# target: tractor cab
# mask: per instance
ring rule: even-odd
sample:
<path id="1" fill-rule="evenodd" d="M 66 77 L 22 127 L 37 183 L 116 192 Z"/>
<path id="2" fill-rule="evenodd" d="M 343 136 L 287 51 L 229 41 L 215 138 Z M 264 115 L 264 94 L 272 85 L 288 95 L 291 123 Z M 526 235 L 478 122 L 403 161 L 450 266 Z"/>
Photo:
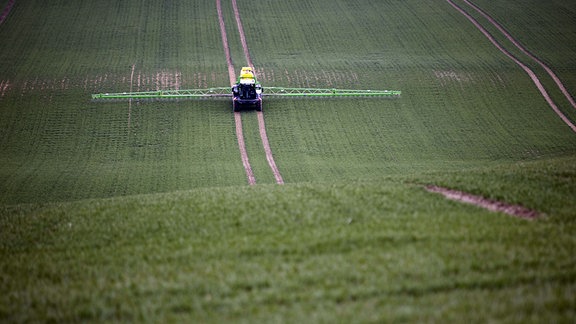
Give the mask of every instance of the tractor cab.
<path id="1" fill-rule="evenodd" d="M 243 67 L 241 71 L 240 75 L 236 84 L 232 86 L 233 98 L 233 111 L 238 111 L 244 107 L 255 107 L 257 111 L 262 111 L 262 98 L 261 98 L 263 89 L 261 85 L 257 80 L 253 72 L 251 67 Z"/>

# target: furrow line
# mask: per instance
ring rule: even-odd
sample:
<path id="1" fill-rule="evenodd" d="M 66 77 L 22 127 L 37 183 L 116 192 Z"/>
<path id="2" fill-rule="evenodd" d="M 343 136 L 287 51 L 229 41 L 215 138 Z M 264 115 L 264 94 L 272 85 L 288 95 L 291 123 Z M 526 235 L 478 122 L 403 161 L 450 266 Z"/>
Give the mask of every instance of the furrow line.
<path id="1" fill-rule="evenodd" d="M 277 184 L 284 184 L 284 182 L 280 172 L 275 162 L 269 142 L 267 135 L 264 119 L 263 112 L 258 110 L 257 114 L 258 118 L 259 130 L 268 163 L 274 175 Z M 236 0 L 232 0 L 232 4 L 235 18 L 237 26 L 239 32 L 244 54 L 248 65 L 254 69 L 254 66 L 251 59 L 243 28 Z"/>
<path id="2" fill-rule="evenodd" d="M 523 53 L 529 57 L 543 68 L 547 72 L 570 103 L 574 109 L 576 106 L 576 102 L 568 91 L 563 84 L 560 79 L 553 71 L 553 70 L 542 61 L 530 52 L 523 46 L 510 34 L 493 18 L 491 16 L 476 5 L 467 0 L 462 0 L 467 4 L 488 20 L 495 27 L 509 40 Z"/>
<path id="3" fill-rule="evenodd" d="M 558 116 L 563 120 L 566 125 L 570 127 L 573 132 L 576 132 L 576 127 L 560 110 L 553 101 L 536 75 L 529 67 L 524 64 L 517 58 L 500 45 L 492 35 L 477 21 L 465 11 L 451 0 L 447 0 L 447 2 L 468 19 L 476 28 L 480 30 L 489 41 L 503 53 L 512 60 L 518 65 L 527 73 L 542 95 L 549 105 Z"/>
<path id="4" fill-rule="evenodd" d="M 249 161 L 243 134 L 242 123 L 240 112 L 234 112 L 235 126 L 239 149 L 240 150 L 242 162 L 250 185 L 256 185 L 256 180 Z M 235 83 L 235 72 L 228 43 L 226 31 L 221 6 L 221 0 L 216 0 L 216 4 L 221 35 L 224 50 L 227 62 L 230 83 L 231 85 Z"/>

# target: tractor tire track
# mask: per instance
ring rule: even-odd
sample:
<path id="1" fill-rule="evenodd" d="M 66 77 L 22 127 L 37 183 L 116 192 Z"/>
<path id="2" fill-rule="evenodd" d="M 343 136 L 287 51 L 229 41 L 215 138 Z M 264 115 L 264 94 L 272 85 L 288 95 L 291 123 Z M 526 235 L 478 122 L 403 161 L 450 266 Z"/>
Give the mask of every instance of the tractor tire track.
<path id="1" fill-rule="evenodd" d="M 10 0 L 9 2 L 2 12 L 0 16 L 0 26 L 8 16 L 11 10 L 15 3 L 15 0 Z"/>
<path id="2" fill-rule="evenodd" d="M 219 24 L 221 33 L 221 37 L 226 57 L 229 76 L 231 87 L 235 82 L 236 78 L 235 77 L 235 72 L 228 43 L 227 35 L 224 22 L 221 5 L 221 0 L 216 0 L 216 2 Z"/>
<path id="3" fill-rule="evenodd" d="M 243 134 L 241 115 L 239 112 L 234 112 L 235 124 L 235 128 L 242 161 L 248 181 L 249 185 L 256 185 L 256 180 L 249 161 Z M 236 81 L 234 66 L 231 57 L 222 11 L 221 6 L 221 0 L 216 0 L 216 4 L 220 29 L 221 33 L 221 37 L 227 62 L 230 84 L 233 85 Z"/>
<path id="4" fill-rule="evenodd" d="M 130 134 L 131 122 L 132 101 L 132 98 L 129 98 L 128 117 L 127 127 L 129 131 L 128 134 L 129 135 Z M 135 64 L 133 64 L 131 69 L 130 82 L 130 92 L 134 91 L 133 90 L 133 81 L 135 68 Z"/>
<path id="5" fill-rule="evenodd" d="M 282 177 L 274 160 L 270 146 L 266 131 L 263 112 L 258 110 L 257 114 L 259 127 L 259 131 L 266 155 L 267 160 L 270 167 L 273 173 L 277 184 L 285 184 Z"/>
<path id="6" fill-rule="evenodd" d="M 551 108 L 564 122 L 572 131 L 576 133 L 576 127 L 560 110 L 553 101 L 534 72 L 517 58 L 496 41 L 496 39 L 477 21 L 465 11 L 451 0 L 446 0 L 448 3 L 464 16 L 479 30 L 480 30 L 489 41 L 504 54 L 512 60 L 524 70 L 529 76 Z"/>
<path id="7" fill-rule="evenodd" d="M 467 0 L 462 0 L 467 4 L 488 20 L 495 27 L 510 41 L 523 53 L 529 57 L 543 68 L 547 72 L 570 103 L 574 109 L 576 106 L 576 102 L 568 91 L 563 84 L 558 76 L 554 73 L 552 69 L 548 66 L 541 60 L 531 53 L 514 38 L 494 19 L 488 14 L 476 5 Z"/>
<path id="8" fill-rule="evenodd" d="M 260 135 L 263 145 L 268 163 L 274 175 L 277 184 L 284 184 L 283 179 L 274 159 L 267 135 L 263 113 L 261 110 L 257 112 L 259 128 Z M 254 70 L 254 66 L 250 56 L 240 16 L 236 0 L 232 0 L 232 4 L 235 18 L 245 58 L 249 66 Z"/>
<path id="9" fill-rule="evenodd" d="M 235 18 L 240 37 L 241 42 L 244 54 L 248 65 L 254 69 L 254 66 L 250 56 L 242 24 L 236 0 L 232 0 L 232 4 Z"/>

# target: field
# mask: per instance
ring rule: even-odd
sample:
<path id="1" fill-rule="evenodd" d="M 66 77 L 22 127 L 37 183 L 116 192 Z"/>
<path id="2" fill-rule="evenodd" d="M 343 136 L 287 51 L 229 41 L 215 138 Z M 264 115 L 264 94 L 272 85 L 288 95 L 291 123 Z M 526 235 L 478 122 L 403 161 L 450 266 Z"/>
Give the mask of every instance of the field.
<path id="1" fill-rule="evenodd" d="M 243 168 L 230 100 L 97 102 L 90 99 L 91 93 L 228 86 L 229 78 L 215 1 L 15 1 L 0 29 L 0 291 L 0 322 L 152 321 L 205 322 L 574 322 L 576 312 L 576 134 L 549 105 L 526 72 L 491 43 L 450 1 L 385 0 L 237 1 L 246 40 L 259 80 L 266 86 L 402 90 L 402 97 L 394 99 L 264 99 L 267 137 L 285 185 L 277 185 L 264 153 L 256 111 L 241 113 L 244 140 L 257 185 L 249 185 Z M 576 4 L 566 0 L 486 1 L 473 1 L 559 76 L 570 95 L 576 94 L 576 29 Z M 480 23 L 509 53 L 534 72 L 566 120 L 576 123 L 576 111 L 544 68 L 520 50 L 465 0 L 452 1 Z M 425 185 L 436 185 L 539 211 L 538 219 L 526 220 L 449 200 L 425 190 Z M 247 64 L 230 0 L 221 1 L 232 60 L 236 69 Z M 11 2 L 0 0 L 0 13 Z"/>

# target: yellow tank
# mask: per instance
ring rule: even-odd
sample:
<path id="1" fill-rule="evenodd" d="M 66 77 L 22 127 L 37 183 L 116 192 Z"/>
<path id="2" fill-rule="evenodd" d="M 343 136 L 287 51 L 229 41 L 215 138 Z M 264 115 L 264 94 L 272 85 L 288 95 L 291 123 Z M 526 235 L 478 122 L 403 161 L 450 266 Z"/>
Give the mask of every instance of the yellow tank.
<path id="1" fill-rule="evenodd" d="M 255 77 L 254 75 L 251 67 L 244 67 L 241 69 L 240 78 L 245 79 L 255 79 Z"/>

